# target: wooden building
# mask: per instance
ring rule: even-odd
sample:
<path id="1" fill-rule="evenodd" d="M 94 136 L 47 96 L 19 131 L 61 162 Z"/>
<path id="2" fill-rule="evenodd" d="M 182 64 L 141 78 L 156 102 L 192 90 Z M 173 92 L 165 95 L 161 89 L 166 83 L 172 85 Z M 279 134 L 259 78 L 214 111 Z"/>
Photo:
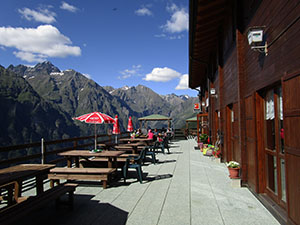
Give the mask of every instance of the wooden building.
<path id="1" fill-rule="evenodd" d="M 200 100 L 206 102 L 206 108 L 208 112 L 209 130 L 212 140 L 216 139 L 217 132 L 221 135 L 223 142 L 221 148 L 224 162 L 232 160 L 240 162 L 242 166 L 242 181 L 265 205 L 276 217 L 282 224 L 300 224 L 300 130 L 300 89 L 300 0 L 190 0 L 189 58 L 189 87 L 198 90 L 200 94 Z M 262 41 L 249 44 L 249 39 L 254 35 L 253 30 L 263 30 Z"/>

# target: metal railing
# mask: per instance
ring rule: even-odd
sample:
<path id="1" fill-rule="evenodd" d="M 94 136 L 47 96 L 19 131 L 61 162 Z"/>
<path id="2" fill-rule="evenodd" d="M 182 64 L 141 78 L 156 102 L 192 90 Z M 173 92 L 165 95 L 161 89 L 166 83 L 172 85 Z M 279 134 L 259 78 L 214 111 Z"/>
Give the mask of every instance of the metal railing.
<path id="1" fill-rule="evenodd" d="M 11 146 L 0 147 L 0 168 L 8 167 L 16 164 L 25 163 L 47 163 L 56 164 L 60 162 L 65 161 L 65 158 L 57 156 L 57 152 L 58 153 L 74 149 L 86 149 L 90 148 L 94 146 L 94 141 L 95 135 L 91 136 L 88 136 L 65 139 L 58 140 L 46 141 L 42 138 L 40 142 L 31 143 Z M 110 141 L 114 141 L 114 135 L 101 134 L 103 135 L 97 135 L 97 142 L 102 143 Z M 121 133 L 118 137 L 129 137 L 129 133 Z"/>

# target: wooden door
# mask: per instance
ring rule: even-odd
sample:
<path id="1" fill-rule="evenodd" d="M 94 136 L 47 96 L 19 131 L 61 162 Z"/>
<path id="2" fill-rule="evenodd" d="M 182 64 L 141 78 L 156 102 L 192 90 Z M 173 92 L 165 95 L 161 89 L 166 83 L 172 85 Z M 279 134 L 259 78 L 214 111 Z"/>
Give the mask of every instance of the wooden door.
<path id="1" fill-rule="evenodd" d="M 220 136 L 222 144 L 222 151 L 221 149 L 222 155 L 222 161 L 224 162 L 228 162 L 227 153 L 227 148 L 226 144 L 227 140 L 226 141 L 227 134 L 226 136 L 226 131 L 227 111 L 227 107 L 223 107 L 225 108 L 221 108 L 220 123 Z"/>
<path id="2" fill-rule="evenodd" d="M 283 90 L 283 99 L 284 121 L 284 136 L 285 166 L 286 186 L 287 194 L 287 200 L 288 216 L 289 220 L 296 224 L 300 224 L 300 206 L 299 202 L 300 196 L 300 133 L 300 71 L 299 73 L 291 74 L 284 77 L 282 82 Z"/>
<path id="3" fill-rule="evenodd" d="M 255 120 L 256 122 L 255 111 L 255 95 L 248 96 L 250 97 L 245 98 L 245 108 L 246 130 L 246 143 L 247 165 L 247 182 L 250 188 L 256 192 L 258 192 L 258 186 L 257 179 L 258 181 L 257 166 L 258 157 L 257 159 L 256 137 L 256 125 Z"/>
<path id="4" fill-rule="evenodd" d="M 239 126 L 238 107 L 238 103 L 234 103 L 233 105 L 232 112 L 232 124 L 231 139 L 231 143 L 233 160 L 237 161 L 241 163 L 241 150 L 239 140 Z"/>
<path id="5" fill-rule="evenodd" d="M 226 107 L 226 144 L 225 142 L 226 149 L 226 158 L 227 162 L 233 160 L 232 147 L 233 143 L 232 142 L 232 130 L 233 116 L 232 105 L 230 105 Z"/>
<path id="6" fill-rule="evenodd" d="M 219 132 L 220 134 L 219 127 L 219 111 L 215 111 L 214 116 L 214 122 L 215 122 L 214 126 L 215 124 L 214 129 L 214 135 L 213 133 L 214 138 L 214 142 L 216 142 L 218 138 Z"/>
<path id="7" fill-rule="evenodd" d="M 277 87 L 267 90 L 264 96 L 265 105 L 264 116 L 264 137 L 265 143 L 264 147 L 265 159 L 265 172 L 266 182 L 265 191 L 269 197 L 270 197 L 278 204 L 285 208 L 286 204 L 286 186 L 285 163 L 285 150 L 284 135 L 283 112 L 283 104 L 282 90 L 281 86 L 277 86 Z"/>

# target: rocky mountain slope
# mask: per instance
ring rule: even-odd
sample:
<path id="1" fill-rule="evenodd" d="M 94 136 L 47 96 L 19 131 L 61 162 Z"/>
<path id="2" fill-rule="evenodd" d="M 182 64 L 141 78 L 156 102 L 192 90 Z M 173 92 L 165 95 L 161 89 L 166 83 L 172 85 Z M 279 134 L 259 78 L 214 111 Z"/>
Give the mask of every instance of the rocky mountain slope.
<path id="1" fill-rule="evenodd" d="M 2 146 L 8 145 L 25 143 L 39 141 L 41 137 L 48 139 L 55 139 L 72 137 L 80 134 L 78 127 L 74 123 L 68 114 L 61 110 L 55 105 L 41 97 L 26 80 L 12 72 L 0 66 L 0 142 Z"/>
<path id="2" fill-rule="evenodd" d="M 1 128 L 1 135 L 2 145 L 21 143 L 33 141 L 39 141 L 41 137 L 49 139 L 57 139 L 82 135 L 89 135 L 93 134 L 93 130 L 89 125 L 72 120 L 73 117 L 94 111 L 100 111 L 112 116 L 118 115 L 122 132 L 126 130 L 128 117 L 132 116 L 135 129 L 139 126 L 138 118 L 152 114 L 159 114 L 172 117 L 173 121 L 173 127 L 181 127 L 185 125 L 185 120 L 193 115 L 193 105 L 198 99 L 187 96 L 179 96 L 172 94 L 164 96 L 153 92 L 150 88 L 140 85 L 133 87 L 125 87 L 116 89 L 112 87 L 102 87 L 92 80 L 73 70 L 69 70 L 61 71 L 50 62 L 42 62 L 33 67 L 29 67 L 22 65 L 15 66 L 11 65 L 6 69 L 1 66 L 0 75 L 0 102 L 2 119 Z M 113 127 L 110 125 L 99 125 L 97 128 L 98 132 L 106 133 L 108 129 Z M 155 124 L 161 126 L 165 124 Z"/>

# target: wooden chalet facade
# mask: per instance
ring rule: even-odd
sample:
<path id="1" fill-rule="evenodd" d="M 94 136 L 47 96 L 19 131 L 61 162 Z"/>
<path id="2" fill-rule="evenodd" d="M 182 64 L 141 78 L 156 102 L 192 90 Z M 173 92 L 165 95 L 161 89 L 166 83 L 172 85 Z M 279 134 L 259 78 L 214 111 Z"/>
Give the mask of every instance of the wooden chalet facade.
<path id="1" fill-rule="evenodd" d="M 190 0 L 189 58 L 189 87 L 198 90 L 200 95 L 200 101 L 207 103 L 204 110 L 208 112 L 209 132 L 212 140 L 215 141 L 218 133 L 223 141 L 221 146 L 223 163 L 234 159 L 242 164 L 242 181 L 265 205 L 276 217 L 282 224 L 300 224 L 300 0 Z M 248 30 L 257 27 L 263 28 L 263 44 L 267 44 L 267 56 L 264 52 L 254 51 L 248 43 Z M 215 89 L 215 94 L 211 94 L 211 89 Z"/>

